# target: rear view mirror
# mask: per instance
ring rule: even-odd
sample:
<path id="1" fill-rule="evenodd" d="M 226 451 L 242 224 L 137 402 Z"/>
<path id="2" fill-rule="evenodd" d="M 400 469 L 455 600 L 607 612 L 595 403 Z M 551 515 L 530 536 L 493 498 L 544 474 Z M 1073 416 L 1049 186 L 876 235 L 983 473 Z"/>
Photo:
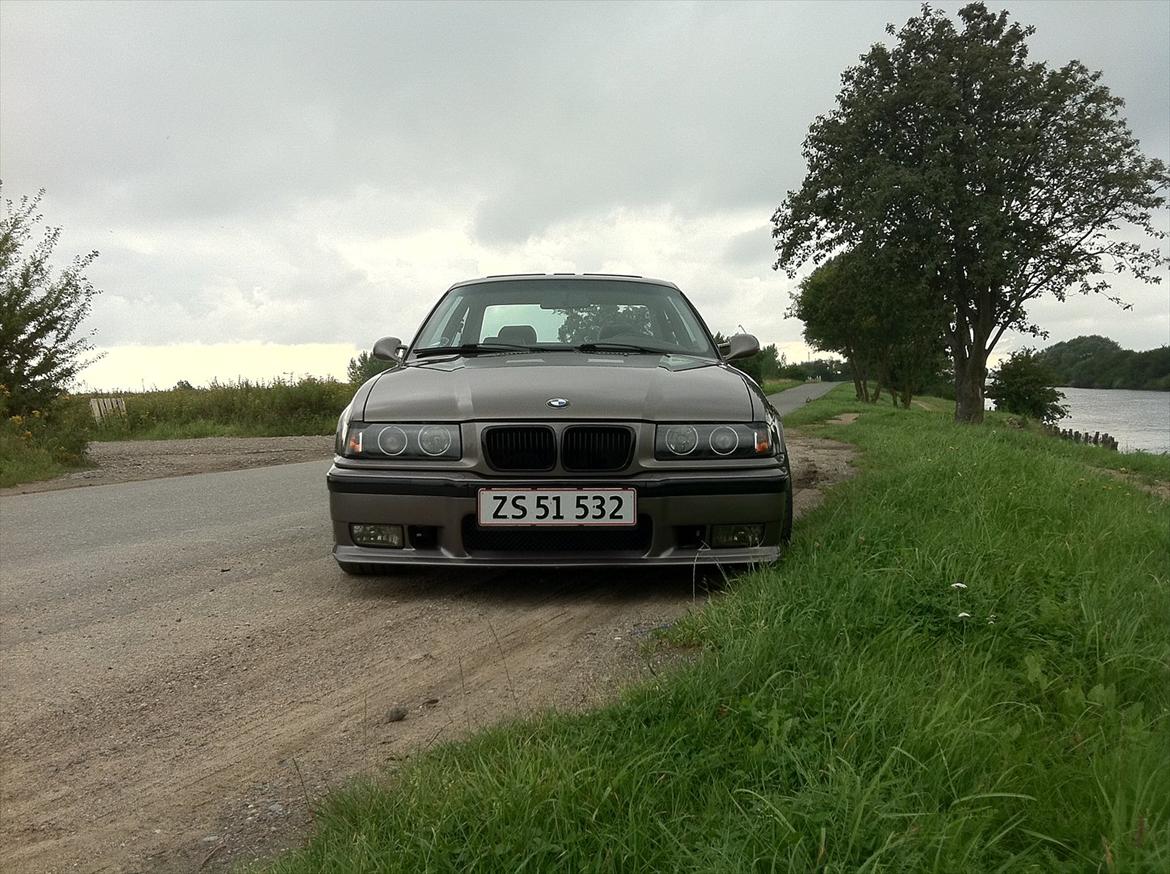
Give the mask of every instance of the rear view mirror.
<path id="1" fill-rule="evenodd" d="M 736 334 L 729 338 L 726 344 L 720 344 L 720 351 L 728 361 L 750 357 L 760 352 L 759 342 L 755 336 L 748 334 Z"/>
<path id="2" fill-rule="evenodd" d="M 383 337 L 374 344 L 372 355 L 375 359 L 386 361 L 399 361 L 406 348 L 398 337 Z"/>

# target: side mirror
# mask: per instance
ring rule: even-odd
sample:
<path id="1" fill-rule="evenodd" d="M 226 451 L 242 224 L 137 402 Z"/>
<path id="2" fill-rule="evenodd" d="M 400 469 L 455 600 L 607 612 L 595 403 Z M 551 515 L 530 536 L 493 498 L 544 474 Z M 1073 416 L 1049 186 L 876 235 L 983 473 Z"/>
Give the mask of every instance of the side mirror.
<path id="1" fill-rule="evenodd" d="M 400 361 L 402 354 L 406 348 L 398 337 L 383 337 L 374 344 L 372 355 L 375 359 L 386 361 Z"/>
<path id="2" fill-rule="evenodd" d="M 759 340 L 755 336 L 748 334 L 738 334 L 731 336 L 726 344 L 727 350 L 723 351 L 722 344 L 720 350 L 728 361 L 741 359 L 753 356 L 760 352 Z"/>

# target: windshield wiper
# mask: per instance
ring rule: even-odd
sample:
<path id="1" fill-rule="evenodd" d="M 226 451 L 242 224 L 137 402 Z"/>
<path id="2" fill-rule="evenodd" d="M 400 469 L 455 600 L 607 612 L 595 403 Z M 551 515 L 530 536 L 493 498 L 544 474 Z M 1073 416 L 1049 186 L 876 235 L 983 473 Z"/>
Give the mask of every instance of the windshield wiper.
<path id="1" fill-rule="evenodd" d="M 575 350 L 581 352 L 620 352 L 627 351 L 636 353 L 670 355 L 675 353 L 673 351 L 626 343 L 601 341 L 585 343 L 575 346 Z"/>
<path id="2" fill-rule="evenodd" d="M 413 354 L 418 357 L 425 357 L 443 355 L 472 355 L 482 353 L 505 352 L 519 351 L 526 352 L 545 351 L 540 347 L 516 344 L 491 342 L 492 343 L 469 343 L 456 346 L 445 346 L 431 347 L 415 350 Z"/>

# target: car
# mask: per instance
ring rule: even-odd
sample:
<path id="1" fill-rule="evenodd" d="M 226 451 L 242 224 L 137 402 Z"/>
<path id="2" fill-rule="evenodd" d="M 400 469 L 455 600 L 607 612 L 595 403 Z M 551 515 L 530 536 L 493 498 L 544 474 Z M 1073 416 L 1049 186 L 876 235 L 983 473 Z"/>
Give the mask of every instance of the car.
<path id="1" fill-rule="evenodd" d="M 394 365 L 362 384 L 338 421 L 333 464 L 327 475 L 336 562 L 348 574 L 384 573 L 402 566 L 678 566 L 766 563 L 777 559 L 792 529 L 792 476 L 780 417 L 757 383 L 730 363 L 759 352 L 757 338 L 741 333 L 719 345 L 693 305 L 674 283 L 635 276 L 600 274 L 526 274 L 493 276 L 456 283 L 439 299 L 408 346 L 395 337 L 381 338 L 372 355 Z"/>

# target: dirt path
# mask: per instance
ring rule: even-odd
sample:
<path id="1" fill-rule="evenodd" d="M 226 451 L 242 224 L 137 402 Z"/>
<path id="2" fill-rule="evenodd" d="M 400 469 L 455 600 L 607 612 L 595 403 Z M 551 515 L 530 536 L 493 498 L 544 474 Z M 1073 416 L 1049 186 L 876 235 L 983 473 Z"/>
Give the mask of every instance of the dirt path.
<path id="1" fill-rule="evenodd" d="M 647 671 L 640 645 L 653 630 L 706 603 L 704 587 L 688 573 L 632 572 L 623 580 L 608 572 L 441 572 L 391 579 L 349 579 L 328 558 L 328 526 L 316 508 L 284 516 L 264 537 L 238 524 L 227 548 L 220 533 L 193 531 L 191 544 L 144 558 L 96 558 L 91 567 L 59 597 L 36 586 L 55 572 L 51 557 L 35 558 L 16 570 L 14 589 L 29 596 L 6 601 L 2 647 L 0 870 L 9 871 L 191 871 L 215 869 L 272 855 L 305 839 L 312 801 L 355 775 L 377 773 L 433 745 L 547 707 L 574 709 L 594 705 Z M 792 437 L 798 513 L 817 503 L 822 487 L 848 475 L 849 448 L 835 442 Z"/>
<path id="2" fill-rule="evenodd" d="M 332 454 L 333 436 L 288 436 L 265 438 L 216 437 L 157 441 L 141 440 L 90 442 L 88 452 L 92 468 L 73 472 L 57 478 L 0 489 L 0 495 L 33 493 L 71 488 L 248 468 L 329 458 Z"/>

